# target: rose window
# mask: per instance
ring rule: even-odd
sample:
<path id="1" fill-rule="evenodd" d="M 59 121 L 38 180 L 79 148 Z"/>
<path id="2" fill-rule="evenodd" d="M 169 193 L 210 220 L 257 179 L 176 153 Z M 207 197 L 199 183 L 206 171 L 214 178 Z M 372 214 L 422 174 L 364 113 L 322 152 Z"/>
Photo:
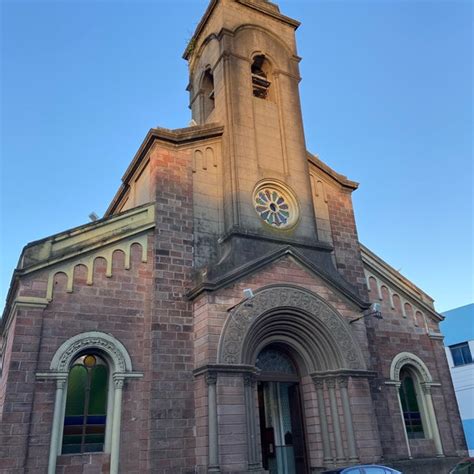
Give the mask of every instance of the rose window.
<path id="1" fill-rule="evenodd" d="M 267 223 L 278 228 L 286 227 L 289 223 L 291 216 L 290 206 L 284 196 L 276 190 L 267 188 L 263 188 L 256 193 L 255 198 L 255 209 L 262 219 Z"/>

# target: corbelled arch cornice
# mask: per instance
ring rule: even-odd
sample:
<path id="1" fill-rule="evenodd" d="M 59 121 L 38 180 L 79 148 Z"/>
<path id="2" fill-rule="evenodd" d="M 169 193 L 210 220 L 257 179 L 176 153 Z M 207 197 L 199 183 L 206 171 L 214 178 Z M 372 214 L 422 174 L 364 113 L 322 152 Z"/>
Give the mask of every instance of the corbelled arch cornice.
<path id="1" fill-rule="evenodd" d="M 309 373 L 332 370 L 367 370 L 360 348 L 352 335 L 347 321 L 325 300 L 308 290 L 290 285 L 273 285 L 260 290 L 250 299 L 245 301 L 231 311 L 222 331 L 218 351 L 218 364 L 253 365 L 255 354 L 265 343 L 282 342 L 293 347 L 305 361 L 306 369 Z"/>

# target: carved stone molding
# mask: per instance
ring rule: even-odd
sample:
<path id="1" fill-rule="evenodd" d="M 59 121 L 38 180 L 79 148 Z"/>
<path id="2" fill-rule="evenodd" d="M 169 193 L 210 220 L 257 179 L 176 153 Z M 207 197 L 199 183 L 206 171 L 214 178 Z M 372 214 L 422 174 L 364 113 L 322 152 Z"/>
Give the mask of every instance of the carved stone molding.
<path id="1" fill-rule="evenodd" d="M 207 385 L 216 385 L 217 381 L 217 372 L 207 372 L 205 378 L 206 376 L 206 381 Z"/>
<path id="2" fill-rule="evenodd" d="M 115 388 L 118 389 L 122 389 L 124 385 L 125 378 L 123 374 L 114 374 L 113 376 L 113 380 Z"/>
<path id="3" fill-rule="evenodd" d="M 348 377 L 340 376 L 341 377 L 337 377 L 337 383 L 340 388 L 347 388 L 348 386 L 348 381 L 349 381 Z"/>
<path id="4" fill-rule="evenodd" d="M 253 374 L 247 374 L 249 373 L 245 374 L 244 373 L 243 378 L 244 386 L 253 386 L 256 382 L 255 378 Z"/>
<path id="5" fill-rule="evenodd" d="M 254 323 L 263 315 L 267 315 L 273 311 L 287 309 L 295 313 L 301 313 L 315 319 L 312 323 L 306 323 L 310 332 L 314 323 L 324 327 L 337 344 L 337 350 L 343 358 L 345 367 L 349 369 L 365 369 L 365 365 L 359 348 L 354 341 L 347 323 L 335 310 L 319 297 L 305 289 L 289 286 L 273 286 L 257 292 L 251 300 L 251 304 L 238 306 L 230 313 L 224 326 L 219 345 L 219 354 L 218 359 L 220 363 L 229 364 L 242 364 L 245 340 Z M 317 344 L 317 337 L 316 330 L 313 334 L 308 334 L 308 338 L 315 337 L 309 344 Z"/>
<path id="6" fill-rule="evenodd" d="M 132 372 L 131 360 L 125 347 L 116 339 L 109 334 L 98 332 L 89 332 L 76 335 L 62 344 L 53 357 L 50 367 L 51 370 L 57 372 L 68 372 L 72 360 L 80 353 L 85 350 L 92 349 L 98 349 L 108 356 L 112 364 L 112 368 L 113 372 Z"/>
<path id="7" fill-rule="evenodd" d="M 422 378 L 424 383 L 431 383 L 433 380 L 428 368 L 425 364 L 419 357 L 414 354 L 406 352 L 402 352 L 395 357 L 392 362 L 390 370 L 390 378 L 392 381 L 399 382 L 400 380 L 400 372 L 404 365 L 412 366 L 417 371 Z"/>
<path id="8" fill-rule="evenodd" d="M 317 390 L 323 390 L 324 388 L 324 380 L 322 379 L 314 379 L 313 381 L 315 386 Z"/>

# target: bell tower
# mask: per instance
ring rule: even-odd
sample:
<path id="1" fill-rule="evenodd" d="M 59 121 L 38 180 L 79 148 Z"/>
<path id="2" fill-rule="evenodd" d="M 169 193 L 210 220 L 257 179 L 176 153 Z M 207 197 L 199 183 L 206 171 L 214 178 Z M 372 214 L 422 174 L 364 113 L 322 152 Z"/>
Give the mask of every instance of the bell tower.
<path id="1" fill-rule="evenodd" d="M 343 287 L 348 286 L 334 266 L 331 244 L 318 239 L 318 235 L 299 95 L 300 74 L 295 35 L 299 23 L 281 13 L 277 5 L 265 0 L 211 0 L 208 7 L 184 53 L 184 58 L 189 62 L 190 82 L 188 87 L 193 120 L 200 126 L 215 124 L 223 125 L 221 148 L 222 165 L 218 177 L 220 193 L 219 204 L 221 219 L 218 232 L 197 241 L 216 242 L 208 246 L 215 254 L 196 258 L 195 268 L 201 273 L 203 281 L 223 281 L 230 273 L 253 267 L 266 258 L 273 258 L 282 251 L 296 253 L 316 271 L 322 273 Z M 203 224 L 195 222 L 196 229 Z"/>
<path id="2" fill-rule="evenodd" d="M 214 0 L 210 4 L 185 52 L 190 68 L 190 98 L 193 119 L 199 124 L 218 122 L 224 125 L 223 150 L 223 167 L 224 225 L 226 233 L 241 232 L 280 239 L 307 239 L 314 241 L 316 234 L 298 87 L 300 79 L 294 32 L 300 23 L 281 14 L 277 6 L 265 0 Z"/>

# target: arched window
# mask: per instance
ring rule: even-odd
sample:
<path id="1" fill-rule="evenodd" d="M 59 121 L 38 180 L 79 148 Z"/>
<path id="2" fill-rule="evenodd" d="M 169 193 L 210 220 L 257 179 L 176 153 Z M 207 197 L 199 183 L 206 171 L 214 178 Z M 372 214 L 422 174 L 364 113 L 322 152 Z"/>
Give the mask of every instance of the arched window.
<path id="1" fill-rule="evenodd" d="M 202 107 L 202 122 L 204 123 L 208 118 L 211 113 L 214 109 L 215 105 L 214 92 L 214 82 L 213 75 L 210 69 L 207 69 L 204 74 L 202 79 L 201 88 L 203 96 Z"/>
<path id="2" fill-rule="evenodd" d="M 412 439 L 425 437 L 420 406 L 418 399 L 416 383 L 417 384 L 415 376 L 410 372 L 408 368 L 404 367 L 400 372 L 400 380 L 401 384 L 399 390 L 404 420 L 408 438 Z"/>
<path id="3" fill-rule="evenodd" d="M 258 98 L 263 99 L 271 99 L 271 68 L 269 63 L 264 55 L 257 55 L 254 59 L 251 68 L 252 79 L 253 95 Z"/>
<path id="4" fill-rule="evenodd" d="M 393 358 L 390 369 L 390 381 L 385 382 L 397 388 L 397 397 L 399 402 L 404 428 L 408 456 L 412 457 L 410 440 L 420 438 L 433 439 L 436 456 L 443 456 L 443 448 L 436 418 L 431 392 L 433 386 L 440 386 L 440 384 L 435 384 L 428 368 L 424 362 L 416 355 L 408 352 L 401 352 Z"/>
<path id="5" fill-rule="evenodd" d="M 102 357 L 96 353 L 88 352 L 75 359 L 71 365 L 68 377 L 62 446 L 62 454 L 97 452 L 104 451 L 104 447 L 107 417 L 108 382 L 109 376 L 108 366 Z"/>

